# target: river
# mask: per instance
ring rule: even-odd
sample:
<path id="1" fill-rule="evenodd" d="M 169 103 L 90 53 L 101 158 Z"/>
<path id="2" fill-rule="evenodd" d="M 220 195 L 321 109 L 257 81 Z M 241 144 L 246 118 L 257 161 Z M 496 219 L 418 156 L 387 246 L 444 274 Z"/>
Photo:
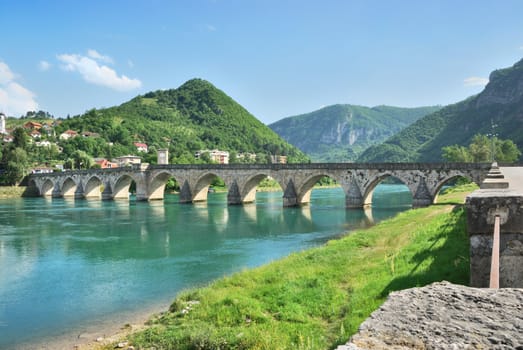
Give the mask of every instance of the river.
<path id="1" fill-rule="evenodd" d="M 319 245 L 342 234 L 382 220 L 410 207 L 411 197 L 406 186 L 381 184 L 375 190 L 372 211 L 346 209 L 341 188 L 313 189 L 310 205 L 302 208 L 282 208 L 282 192 L 258 192 L 255 203 L 241 206 L 227 206 L 226 193 L 210 193 L 207 202 L 190 205 L 178 203 L 178 195 L 167 195 L 164 201 L 147 202 L 125 201 L 74 200 L 35 198 L 0 200 L 0 349 L 21 347 L 21 344 L 34 343 L 76 332 L 81 333 L 107 323 L 121 324 L 135 313 L 166 308 L 179 290 L 206 284 L 215 279 L 243 269 L 258 266 L 300 250 Z"/>

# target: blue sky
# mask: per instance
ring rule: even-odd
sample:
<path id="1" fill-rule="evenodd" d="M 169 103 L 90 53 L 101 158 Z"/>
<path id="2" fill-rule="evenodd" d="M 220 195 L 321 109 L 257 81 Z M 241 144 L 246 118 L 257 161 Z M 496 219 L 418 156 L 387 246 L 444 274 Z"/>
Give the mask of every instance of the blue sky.
<path id="1" fill-rule="evenodd" d="M 29 110 L 46 110 L 58 117 L 81 114 L 89 109 L 118 105 L 139 94 L 160 89 L 176 88 L 189 79 L 200 78 L 207 80 L 236 100 L 260 120 L 267 124 L 288 116 L 310 112 L 330 104 L 345 103 L 372 106 L 383 104 L 409 107 L 455 103 L 482 90 L 492 70 L 511 66 L 523 57 L 523 0 L 433 0 L 289 1 L 283 0 L 102 0 L 77 1 L 73 0 L 0 0 L 0 111 L 17 117 Z"/>

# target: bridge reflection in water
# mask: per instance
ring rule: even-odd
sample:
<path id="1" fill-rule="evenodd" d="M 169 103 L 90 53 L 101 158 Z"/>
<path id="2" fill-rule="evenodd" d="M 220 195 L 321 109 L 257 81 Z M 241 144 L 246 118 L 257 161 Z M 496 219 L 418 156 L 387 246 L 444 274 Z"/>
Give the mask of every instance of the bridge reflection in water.
<path id="1" fill-rule="evenodd" d="M 326 176 L 336 181 L 344 190 L 346 207 L 351 208 L 367 207 L 371 205 L 373 192 L 377 185 L 387 178 L 394 177 L 406 185 L 411 193 L 413 207 L 427 206 L 435 202 L 440 189 L 447 183 L 459 177 L 465 177 L 478 184 L 482 182 L 491 167 L 488 163 L 314 163 L 310 164 L 242 164 L 220 165 L 215 164 L 193 165 L 159 165 L 139 166 L 124 168 L 71 171 L 49 174 L 32 174 L 29 179 L 29 184 L 39 196 L 73 198 L 93 198 L 109 200 L 129 198 L 129 190 L 132 183 L 136 184 L 136 200 L 141 201 L 160 200 L 164 198 L 164 192 L 167 181 L 173 177 L 181 187 L 179 199 L 181 203 L 206 202 L 209 185 L 218 177 L 222 179 L 228 189 L 227 204 L 242 204 L 254 202 L 256 197 L 256 187 L 263 179 L 270 177 L 277 181 L 283 190 L 283 206 L 297 206 L 308 204 L 313 186 L 322 178 Z"/>

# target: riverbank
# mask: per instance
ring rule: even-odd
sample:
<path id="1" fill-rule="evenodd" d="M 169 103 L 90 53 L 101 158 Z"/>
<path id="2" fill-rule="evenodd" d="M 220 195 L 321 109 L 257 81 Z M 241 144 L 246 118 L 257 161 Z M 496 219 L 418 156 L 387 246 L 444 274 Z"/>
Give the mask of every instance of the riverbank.
<path id="1" fill-rule="evenodd" d="M 192 346 L 207 348 L 230 347 L 244 349 L 304 348 L 317 349 L 332 348 L 347 341 L 362 321 L 384 301 L 389 292 L 445 280 L 459 284 L 467 284 L 469 277 L 468 238 L 466 233 L 464 209 L 459 204 L 471 188 L 440 196 L 440 205 L 405 212 L 372 228 L 355 232 L 344 238 L 330 242 L 323 246 L 298 253 L 264 266 L 215 281 L 205 288 L 195 289 L 179 294 L 167 312 L 152 319 L 146 329 L 130 334 L 118 334 L 110 340 L 123 337 L 137 348 L 184 348 Z M 95 342 L 82 349 L 113 348 L 115 343 L 104 346 Z"/>
<path id="2" fill-rule="evenodd" d="M 20 198 L 26 190 L 26 186 L 0 186 L 0 199 Z"/>

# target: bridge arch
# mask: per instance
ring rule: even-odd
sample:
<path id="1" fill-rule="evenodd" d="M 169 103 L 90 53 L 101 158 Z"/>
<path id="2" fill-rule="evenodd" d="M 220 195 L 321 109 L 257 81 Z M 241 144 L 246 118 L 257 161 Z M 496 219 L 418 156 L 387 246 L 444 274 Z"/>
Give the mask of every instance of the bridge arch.
<path id="1" fill-rule="evenodd" d="M 474 183 L 474 179 L 466 174 L 455 174 L 445 178 L 439 182 L 435 185 L 435 189 L 433 197 L 434 198 L 433 203 L 437 203 L 438 197 L 442 188 L 448 183 L 461 178 L 464 178 Z"/>
<path id="2" fill-rule="evenodd" d="M 101 196 L 101 190 L 103 183 L 101 179 L 96 175 L 92 175 L 94 176 L 89 177 L 85 183 L 84 187 L 83 196 L 85 198 L 100 198 Z"/>
<path id="3" fill-rule="evenodd" d="M 251 203 L 255 201 L 256 197 L 256 189 L 260 182 L 265 179 L 269 177 L 267 174 L 260 173 L 252 176 L 247 179 L 241 189 L 240 188 L 241 203 Z"/>
<path id="4" fill-rule="evenodd" d="M 393 172 L 384 172 L 386 173 L 381 173 L 373 177 L 365 188 L 363 192 L 363 207 L 370 207 L 372 204 L 372 202 L 374 191 L 378 185 L 388 178 L 394 178 L 398 180 L 405 185 L 409 189 L 411 196 L 415 196 L 413 190 L 409 184 L 409 179 L 403 177 L 402 174 L 397 174 Z"/>
<path id="5" fill-rule="evenodd" d="M 74 197 L 77 189 L 78 184 L 74 181 L 72 177 L 67 177 L 63 182 L 61 187 L 61 191 L 60 192 L 62 197 L 67 198 Z"/>
<path id="6" fill-rule="evenodd" d="M 297 189 L 297 204 L 302 205 L 310 203 L 310 199 L 314 185 L 323 178 L 328 177 L 340 183 L 340 179 L 337 179 L 334 175 L 327 172 L 321 172 L 312 174 L 304 179 Z"/>
<path id="7" fill-rule="evenodd" d="M 197 202 L 206 201 L 209 187 L 212 182 L 217 178 L 219 178 L 219 176 L 213 172 L 209 172 L 211 173 L 206 173 L 198 178 L 193 188 L 192 197 L 192 202 Z"/>
<path id="8" fill-rule="evenodd" d="M 175 176 L 171 172 L 167 171 L 161 171 L 157 173 L 152 178 L 149 184 L 149 200 L 160 200 L 164 198 L 164 194 L 166 185 L 168 180 L 173 177 L 177 180 Z"/>
<path id="9" fill-rule="evenodd" d="M 129 195 L 131 183 L 134 181 L 136 183 L 138 182 L 129 174 L 124 174 L 120 176 L 113 182 L 112 189 L 111 198 L 114 199 L 129 199 Z"/>
<path id="10" fill-rule="evenodd" d="M 39 192 L 41 196 L 47 197 L 51 197 L 53 193 L 53 190 L 55 186 L 55 183 L 50 179 L 46 179 L 42 184 L 39 189 Z"/>

